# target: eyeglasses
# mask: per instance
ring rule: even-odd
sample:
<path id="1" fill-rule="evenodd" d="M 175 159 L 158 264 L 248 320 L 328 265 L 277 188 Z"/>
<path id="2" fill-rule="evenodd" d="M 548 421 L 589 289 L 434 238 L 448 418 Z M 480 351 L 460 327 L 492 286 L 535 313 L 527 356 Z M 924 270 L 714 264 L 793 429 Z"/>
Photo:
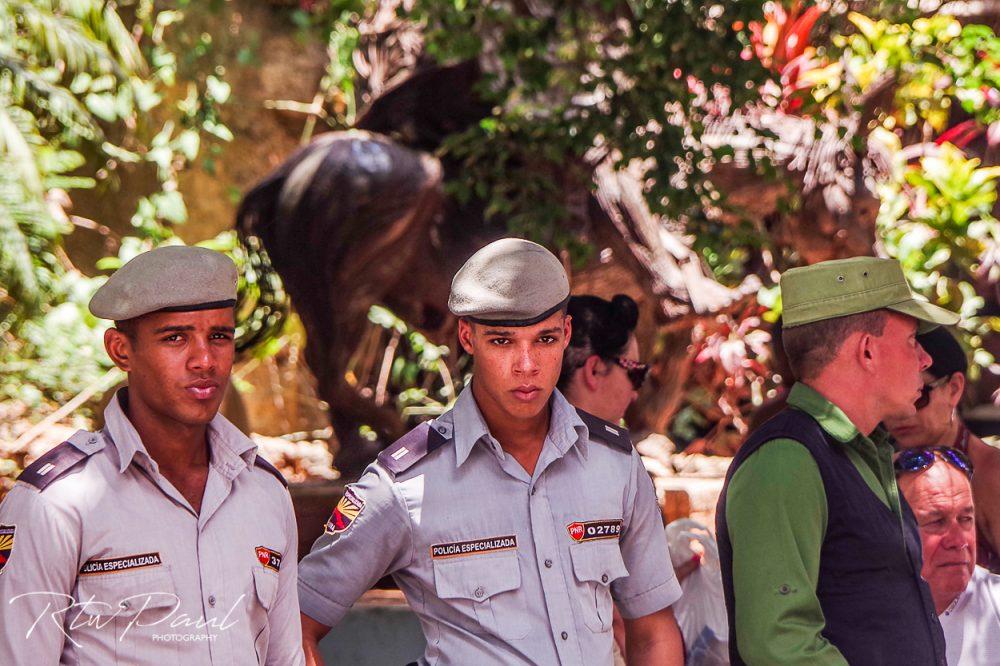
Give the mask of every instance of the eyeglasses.
<path id="1" fill-rule="evenodd" d="M 640 390 L 646 379 L 651 368 L 650 365 L 622 357 L 615 357 L 609 360 L 612 360 L 625 370 L 633 387 L 636 391 Z"/>
<path id="2" fill-rule="evenodd" d="M 894 467 L 897 473 L 908 472 L 917 472 L 927 469 L 940 458 L 962 472 L 971 480 L 974 470 L 971 460 L 959 450 L 949 447 L 922 447 L 913 449 L 906 449 L 901 452 L 894 463 Z"/>
<path id="3" fill-rule="evenodd" d="M 920 391 L 920 395 L 914 403 L 917 410 L 922 410 L 929 404 L 932 391 L 937 388 L 943 385 L 950 379 L 950 375 L 948 375 L 937 379 L 932 382 L 924 384 Z"/>

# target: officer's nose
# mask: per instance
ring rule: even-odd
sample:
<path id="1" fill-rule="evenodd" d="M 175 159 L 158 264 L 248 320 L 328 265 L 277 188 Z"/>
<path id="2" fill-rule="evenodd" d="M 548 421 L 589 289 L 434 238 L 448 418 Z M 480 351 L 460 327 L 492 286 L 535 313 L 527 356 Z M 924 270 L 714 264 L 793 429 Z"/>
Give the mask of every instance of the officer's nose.
<path id="1" fill-rule="evenodd" d="M 525 345 L 520 348 L 514 361 L 514 372 L 520 374 L 532 374 L 538 371 L 538 364 L 529 345 Z"/>
<path id="2" fill-rule="evenodd" d="M 191 345 L 188 363 L 189 368 L 193 370 L 204 370 L 214 368 L 215 360 L 210 345 L 205 341 L 196 341 Z"/>

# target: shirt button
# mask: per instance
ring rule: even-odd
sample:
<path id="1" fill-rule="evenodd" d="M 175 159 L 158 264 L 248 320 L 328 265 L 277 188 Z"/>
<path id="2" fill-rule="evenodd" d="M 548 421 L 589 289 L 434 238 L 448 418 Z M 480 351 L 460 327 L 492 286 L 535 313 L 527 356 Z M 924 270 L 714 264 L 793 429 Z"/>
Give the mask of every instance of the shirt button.
<path id="1" fill-rule="evenodd" d="M 481 598 L 484 596 L 485 592 L 484 588 L 481 586 L 476 588 L 474 592 L 474 596 L 477 598 Z"/>
<path id="2" fill-rule="evenodd" d="M 544 566 L 547 568 L 551 568 L 553 564 L 552 560 L 547 558 L 544 562 Z"/>
<path id="3" fill-rule="evenodd" d="M 533 487 L 532 486 L 530 493 L 531 495 L 535 495 L 537 490 L 537 486 Z"/>
<path id="4" fill-rule="evenodd" d="M 561 633 L 561 637 L 563 640 L 567 640 L 568 638 L 568 633 L 564 631 Z"/>
<path id="5" fill-rule="evenodd" d="M 213 594 L 208 597 L 208 602 L 211 607 L 214 607 L 216 604 L 216 598 Z"/>
<path id="6" fill-rule="evenodd" d="M 607 583 L 609 578 L 607 574 L 603 574 L 601 578 L 601 580 L 603 583 Z"/>

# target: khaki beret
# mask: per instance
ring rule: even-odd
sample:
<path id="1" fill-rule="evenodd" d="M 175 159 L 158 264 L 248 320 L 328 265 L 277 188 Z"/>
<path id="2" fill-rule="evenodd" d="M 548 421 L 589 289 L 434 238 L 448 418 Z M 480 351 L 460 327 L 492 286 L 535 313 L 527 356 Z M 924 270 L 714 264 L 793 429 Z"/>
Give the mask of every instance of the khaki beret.
<path id="1" fill-rule="evenodd" d="M 227 255 L 205 248 L 190 246 L 163 246 L 138 255 L 123 265 L 96 291 L 89 304 L 90 313 L 99 318 L 121 321 L 158 311 L 188 311 L 232 307 L 236 302 L 238 274 L 234 263 Z"/>
<path id="2" fill-rule="evenodd" d="M 882 309 L 887 309 L 916 318 L 920 322 L 919 329 L 923 333 L 941 325 L 952 325 L 958 322 L 959 315 L 919 299 L 913 294 L 905 278 L 900 264 L 897 260 L 871 257 L 855 257 L 847 259 L 826 261 L 809 266 L 790 269 L 780 276 L 783 328 L 789 328 L 828 319 Z"/>
<path id="3" fill-rule="evenodd" d="M 456 274 L 453 280 L 448 304 L 451 312 L 457 316 L 476 322 L 502 326 L 529 326 L 545 319 L 565 306 L 569 297 L 569 280 L 561 262 L 549 251 L 536 243 L 516 238 L 507 238 L 493 242 L 477 251 Z"/>

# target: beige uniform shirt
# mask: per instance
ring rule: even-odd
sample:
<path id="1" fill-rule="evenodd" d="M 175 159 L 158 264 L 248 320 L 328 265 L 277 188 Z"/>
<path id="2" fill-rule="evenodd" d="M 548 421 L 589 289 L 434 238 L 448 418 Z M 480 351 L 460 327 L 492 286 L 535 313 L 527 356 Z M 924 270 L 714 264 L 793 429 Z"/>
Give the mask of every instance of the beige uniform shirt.
<path id="1" fill-rule="evenodd" d="M 159 471 L 119 404 L 120 392 L 105 411 L 106 428 L 100 433 L 77 432 L 61 452 L 80 459 L 68 468 L 65 455 L 28 468 L 37 485 L 19 480 L 0 506 L 0 663 L 10 666 L 48 664 L 99 665 L 246 664 L 304 664 L 296 587 L 297 533 L 289 492 L 271 472 L 255 464 L 256 445 L 220 415 L 209 424 L 210 468 L 200 515 Z"/>

